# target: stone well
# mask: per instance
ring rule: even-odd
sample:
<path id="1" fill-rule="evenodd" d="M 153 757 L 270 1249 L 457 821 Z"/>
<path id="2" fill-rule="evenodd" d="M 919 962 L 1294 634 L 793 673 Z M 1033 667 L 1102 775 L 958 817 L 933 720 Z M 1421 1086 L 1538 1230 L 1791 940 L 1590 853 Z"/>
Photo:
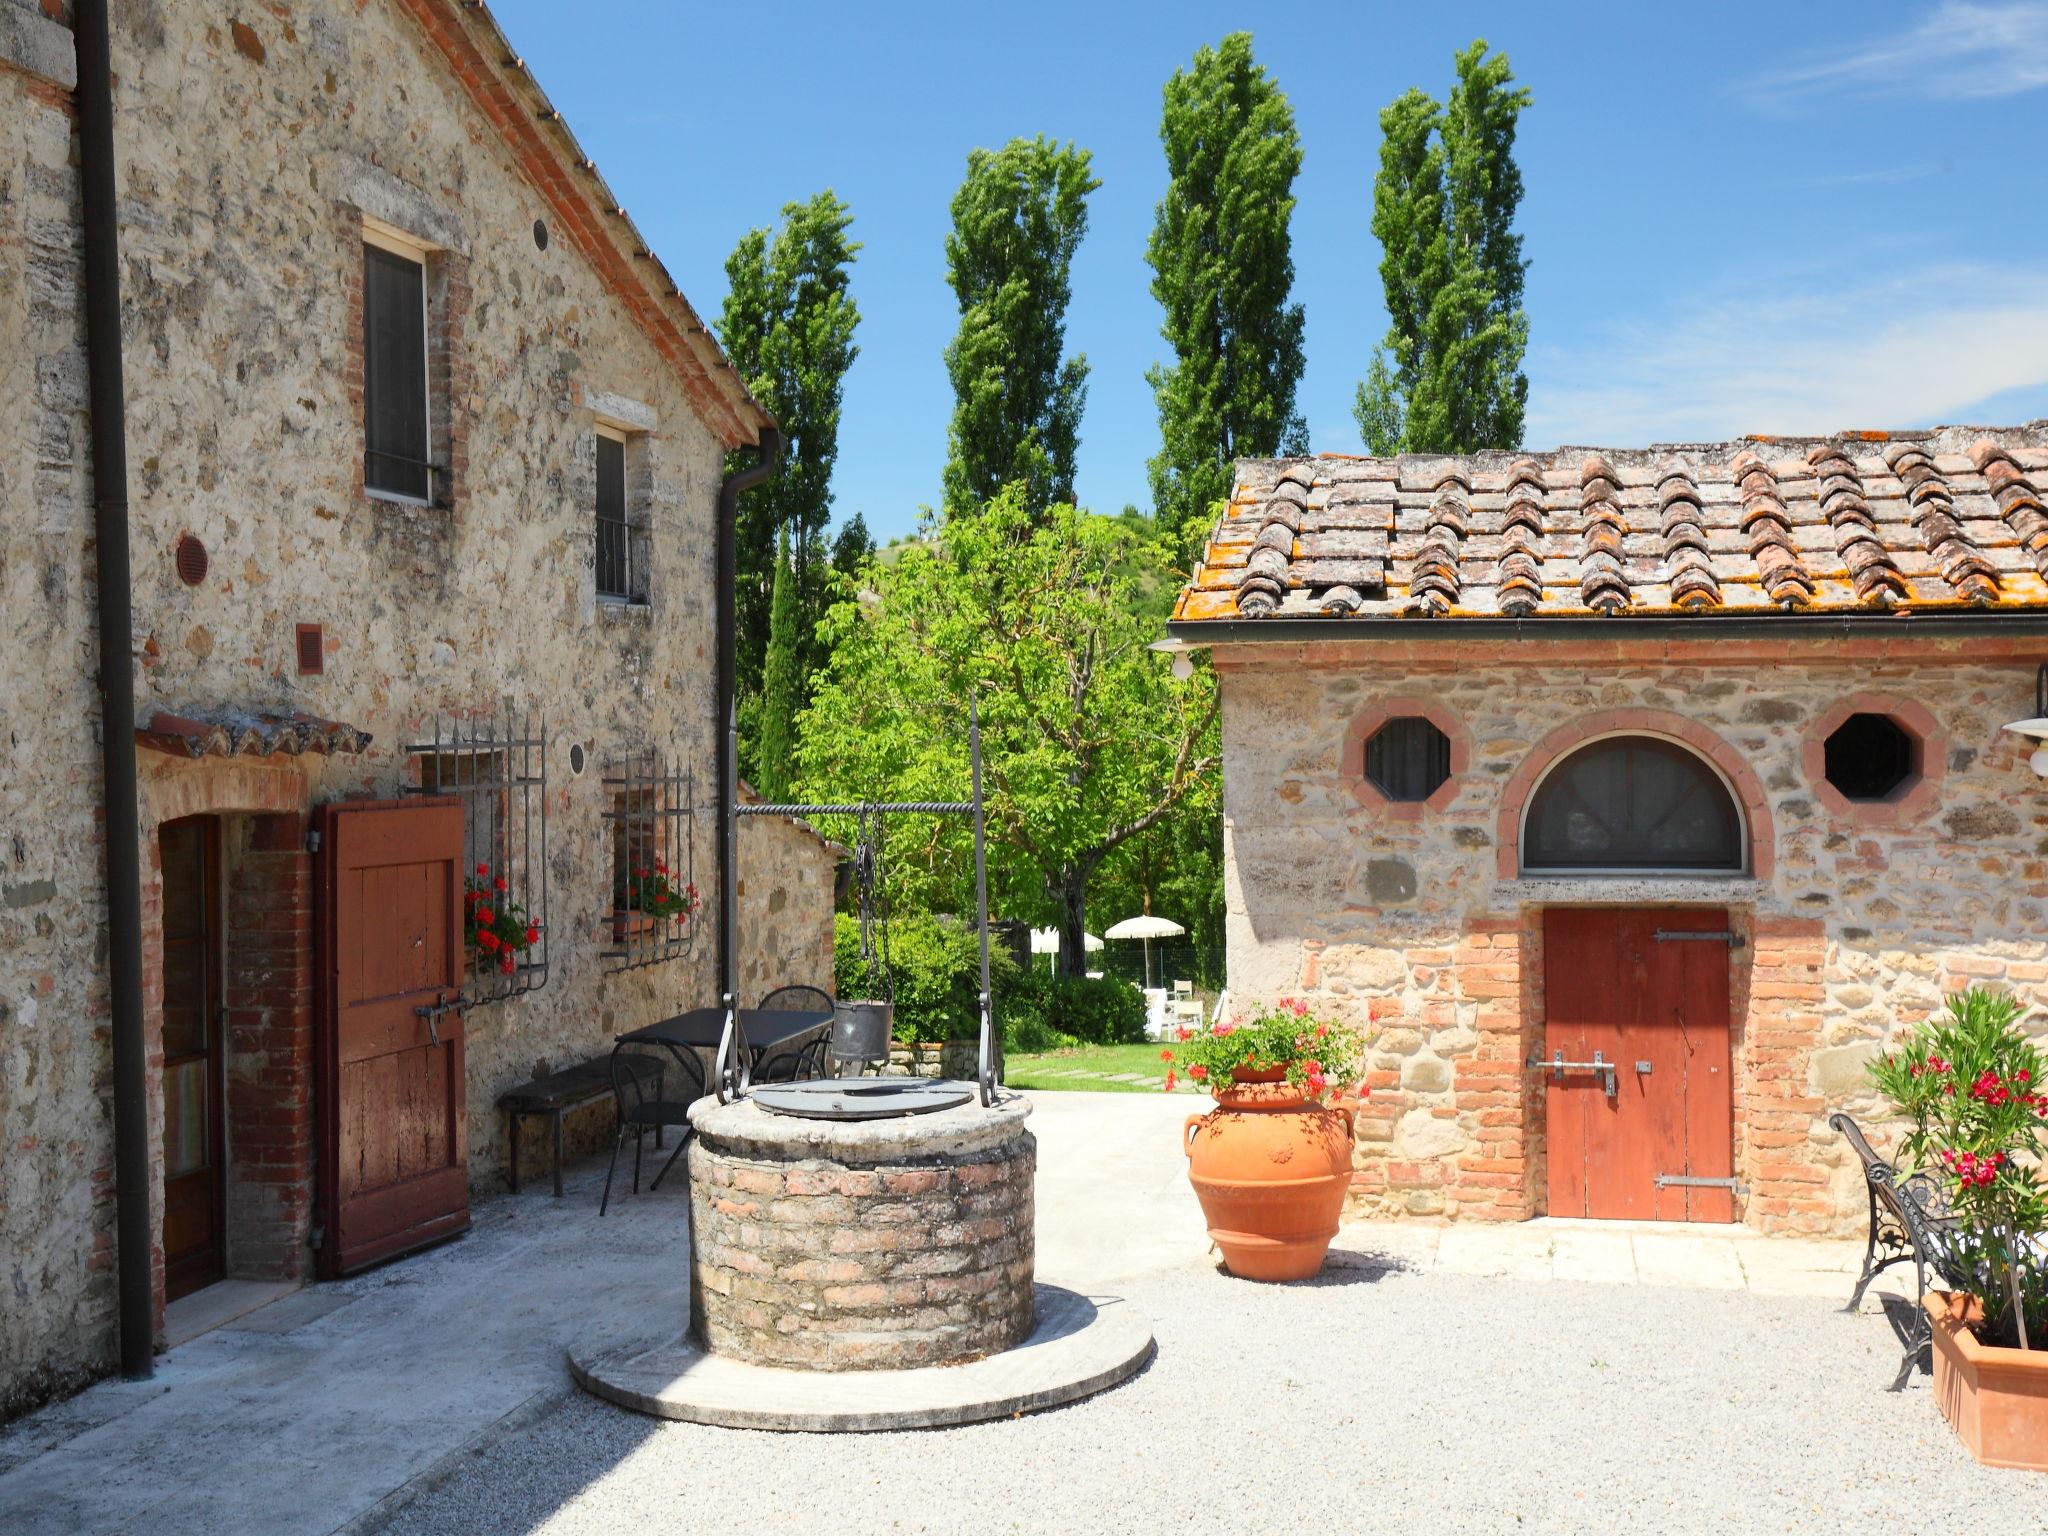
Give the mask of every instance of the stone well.
<path id="1" fill-rule="evenodd" d="M 1033 1332 L 1035 1138 L 1025 1127 L 1030 1106 L 1014 1094 L 991 1108 L 971 1103 L 933 1113 L 849 1122 L 770 1113 L 749 1099 L 722 1106 L 707 1097 L 690 1111 L 695 1136 L 688 1153 L 692 1225 L 691 1332 L 708 1353 L 758 1365 L 824 1371 L 894 1370 L 975 1360 L 1010 1349 Z"/>

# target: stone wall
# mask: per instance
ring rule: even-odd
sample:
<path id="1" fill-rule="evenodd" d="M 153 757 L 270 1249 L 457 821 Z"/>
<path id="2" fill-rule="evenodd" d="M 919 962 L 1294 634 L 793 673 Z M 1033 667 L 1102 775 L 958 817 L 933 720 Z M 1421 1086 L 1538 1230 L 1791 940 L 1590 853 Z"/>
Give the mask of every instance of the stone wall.
<path id="1" fill-rule="evenodd" d="M 1943 991 L 1981 981 L 2048 1003 L 2048 792 L 2025 765 L 2029 744 L 1999 727 L 2032 711 L 2035 653 L 2018 642 L 1803 641 L 1426 643 L 1222 648 L 1230 989 L 1236 1007 L 1288 995 L 1372 1027 L 1372 1098 L 1360 1120 L 1356 1209 L 1513 1220 L 1545 1210 L 1541 1088 L 1521 1064 L 1542 1042 L 1541 911 L 1554 904 L 1727 906 L 1744 946 L 1731 952 L 1737 1175 L 1748 1188 L 1743 1220 L 1773 1230 L 1852 1232 L 1864 1219 L 1860 1171 L 1824 1118 L 1835 1107 L 1876 1114 L 1862 1068 L 1888 1041 L 1938 1007 Z M 1715 763 L 1742 803 L 1753 841 L 1749 876 L 1723 879 L 1522 878 L 1516 861 L 1520 809 L 1542 768 L 1590 736 L 1641 729 L 1683 740 Z M 1819 743 L 1848 707 L 1892 712 L 1920 733 L 1919 782 L 1888 804 L 1848 803 L 1824 788 Z M 1360 724 L 1424 708 L 1453 735 L 1453 781 L 1427 805 L 1391 805 L 1358 790 Z"/>
<path id="2" fill-rule="evenodd" d="M 305 1264 L 308 987 L 303 838 L 312 806 L 337 798 L 391 798 L 416 779 L 406 748 L 443 716 L 513 704 L 546 713 L 549 771 L 550 980 L 539 993 L 471 1012 L 467 1021 L 469 1169 L 479 1192 L 499 1187 L 506 1134 L 492 1103 L 507 1086 L 602 1052 L 616 1033 L 716 995 L 716 913 L 706 910 L 688 958 L 624 973 L 604 961 L 612 879 L 605 768 L 630 752 L 657 749 L 694 768 L 702 802 L 714 777 L 713 521 L 733 415 L 717 415 L 618 270 L 633 264 L 538 190 L 558 171 L 504 136 L 539 119 L 490 95 L 443 56 L 449 29 L 484 24 L 437 0 L 310 0 L 235 17 L 196 0 L 152 0 L 113 9 L 138 715 L 294 710 L 366 729 L 373 743 L 361 756 L 188 761 L 142 752 L 145 921 L 160 913 L 153 844 L 161 822 L 193 813 L 244 821 L 240 896 L 284 905 L 285 929 L 229 938 L 229 1130 L 245 1165 L 230 1189 L 230 1269 L 288 1275 Z M 113 1360 L 113 1182 L 86 382 L 67 8 L 0 0 L 0 511 L 0 1127 L 0 1416 L 107 1369 Z M 380 500 L 363 492 L 359 308 L 366 217 L 432 244 L 435 445 L 450 472 L 434 507 Z M 757 885 L 767 910 L 743 938 L 752 974 L 830 976 L 830 851 L 789 827 L 742 833 L 772 846 Z M 647 572 L 645 605 L 598 603 L 594 585 L 595 426 L 599 418 L 633 429 L 628 465 Z M 204 542 L 211 571 L 197 586 L 179 580 L 172 552 L 185 534 Z M 294 641 L 306 623 L 323 630 L 325 670 L 302 675 Z M 710 817 L 692 823 L 694 867 L 711 893 Z M 246 1241 L 256 1211 L 297 1235 Z M 589 753 L 589 772 L 569 773 L 571 744 Z M 160 1057 L 152 979 L 150 1054 Z"/>
<path id="3" fill-rule="evenodd" d="M 739 981 L 742 1004 L 756 1006 L 767 992 L 787 984 L 813 985 L 836 997 L 833 928 L 835 873 L 844 849 L 828 842 L 803 822 L 778 816 L 738 817 Z"/>

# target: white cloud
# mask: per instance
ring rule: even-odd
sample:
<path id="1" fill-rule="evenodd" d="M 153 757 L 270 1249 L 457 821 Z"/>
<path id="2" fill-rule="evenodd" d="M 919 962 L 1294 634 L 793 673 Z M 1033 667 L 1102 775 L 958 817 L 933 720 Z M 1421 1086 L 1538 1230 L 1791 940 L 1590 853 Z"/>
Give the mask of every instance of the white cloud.
<path id="1" fill-rule="evenodd" d="M 1761 105 L 1801 96 L 1835 92 L 1855 94 L 1912 95 L 1954 100 L 1996 98 L 2048 87 L 2048 6 L 2040 3 L 1979 4 L 1966 0 L 1945 0 L 1923 22 L 1901 33 L 1812 58 L 1803 64 L 1758 76 L 1749 83 L 1748 94 Z"/>
<path id="2" fill-rule="evenodd" d="M 1860 288 L 1801 281 L 1798 293 L 1756 291 L 1705 296 L 1687 313 L 1629 322 L 1603 334 L 1538 348 L 1530 357 L 1531 394 L 1524 440 L 1531 445 L 1721 440 L 1749 433 L 1798 435 L 1925 426 L 1954 421 L 1972 404 L 2004 391 L 2048 385 L 2048 270 L 1944 266 L 1920 268 Z"/>

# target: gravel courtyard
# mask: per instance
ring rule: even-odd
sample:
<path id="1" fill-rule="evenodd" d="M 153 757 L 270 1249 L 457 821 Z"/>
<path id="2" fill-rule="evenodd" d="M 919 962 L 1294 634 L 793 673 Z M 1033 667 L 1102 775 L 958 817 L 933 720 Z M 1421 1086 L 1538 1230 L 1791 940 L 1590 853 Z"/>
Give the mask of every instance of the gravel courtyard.
<path id="1" fill-rule="evenodd" d="M 1506 1229 L 1351 1228 L 1319 1281 L 1274 1288 L 1231 1279 L 1209 1257 L 1175 1142 L 1186 1098 L 1041 1093 L 1033 1123 L 1040 1140 L 1040 1278 L 1131 1303 L 1151 1318 L 1159 1353 L 1141 1375 L 1092 1401 L 1007 1422 L 902 1434 L 801 1437 L 651 1421 L 585 1397 L 567 1383 L 562 1344 L 608 1307 L 672 1304 L 682 1188 L 626 1197 L 602 1224 L 594 1216 L 601 1165 L 576 1169 L 564 1202 L 533 1194 L 480 1206 L 477 1230 L 462 1242 L 335 1286 L 304 1291 L 167 1355 L 155 1384 L 108 1383 L 0 1433 L 0 1529 L 15 1532 L 499 1533 L 518 1532 L 1148 1532 L 1222 1530 L 2013 1532 L 2040 1530 L 2048 1477 L 1978 1468 L 1935 1413 L 1924 1378 L 1888 1395 L 1898 1350 L 1882 1313 L 1844 1314 L 1846 1247 L 1541 1223 Z"/>

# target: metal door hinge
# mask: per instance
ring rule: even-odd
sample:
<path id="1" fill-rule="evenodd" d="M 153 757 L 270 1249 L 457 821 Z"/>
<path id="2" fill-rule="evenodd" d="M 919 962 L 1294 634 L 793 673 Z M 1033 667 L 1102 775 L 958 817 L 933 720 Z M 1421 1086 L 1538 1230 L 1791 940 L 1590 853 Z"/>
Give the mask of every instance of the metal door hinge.
<path id="1" fill-rule="evenodd" d="M 1655 931 L 1654 938 L 1660 942 L 1683 941 L 1701 941 L 1720 942 L 1737 949 L 1744 947 L 1746 942 L 1742 936 L 1730 930 L 1704 931 L 1659 929 Z"/>
<path id="2" fill-rule="evenodd" d="M 1733 1177 L 1713 1177 L 1682 1175 L 1660 1174 L 1654 1176 L 1654 1184 L 1660 1188 L 1674 1187 L 1687 1188 L 1724 1188 L 1738 1195 L 1747 1196 L 1747 1189 Z"/>
<path id="3" fill-rule="evenodd" d="M 305 852 L 317 854 L 321 849 L 321 833 L 316 827 L 307 831 L 305 842 Z"/>

